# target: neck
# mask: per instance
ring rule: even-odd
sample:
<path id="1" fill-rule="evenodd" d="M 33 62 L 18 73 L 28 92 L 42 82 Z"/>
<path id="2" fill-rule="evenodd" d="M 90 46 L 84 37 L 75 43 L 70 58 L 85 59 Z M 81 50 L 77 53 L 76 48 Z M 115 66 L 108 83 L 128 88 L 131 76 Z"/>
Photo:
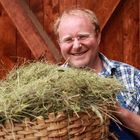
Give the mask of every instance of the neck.
<path id="1" fill-rule="evenodd" d="M 102 71 L 103 67 L 103 63 L 99 56 L 97 56 L 96 59 L 93 64 L 92 67 L 94 69 L 96 73 L 100 73 Z"/>

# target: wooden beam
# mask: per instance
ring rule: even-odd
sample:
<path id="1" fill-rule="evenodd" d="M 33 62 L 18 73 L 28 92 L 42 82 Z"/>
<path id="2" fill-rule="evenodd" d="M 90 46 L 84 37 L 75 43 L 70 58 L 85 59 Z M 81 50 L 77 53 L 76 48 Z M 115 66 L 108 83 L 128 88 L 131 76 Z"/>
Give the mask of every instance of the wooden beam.
<path id="1" fill-rule="evenodd" d="M 11 60 L 13 59 L 10 59 L 10 58 L 6 56 L 2 56 L 1 58 L 0 56 L 0 80 L 5 78 L 8 72 L 12 70 L 15 65 L 15 62 Z"/>
<path id="2" fill-rule="evenodd" d="M 90 10 L 94 11 L 97 16 L 97 17 L 99 20 L 101 28 L 102 31 L 104 27 L 110 18 L 113 13 L 117 7 L 121 0 L 98 0 L 99 1 L 91 0 L 77 0 L 77 5 L 81 7 L 90 9 Z"/>
<path id="3" fill-rule="evenodd" d="M 36 17 L 29 8 L 29 7 L 25 2 L 24 0 L 0 0 L 0 2 L 5 10 L 8 14 L 11 19 L 27 45 L 30 49 L 33 55 L 36 59 L 40 59 L 38 58 L 45 56 L 47 60 L 59 62 L 61 58 L 61 56 L 59 53 L 59 52 L 52 41 L 44 30 L 40 23 L 37 19 Z M 54 59 L 55 57 L 55 61 Z"/>
<path id="4" fill-rule="evenodd" d="M 121 0 L 110 0 L 106 1 L 102 0 L 98 0 L 98 1 L 94 7 L 94 10 L 99 20 L 101 26 L 101 30 L 103 30 L 103 28 L 104 28 L 106 24 L 109 20 L 115 10 L 119 4 Z"/>

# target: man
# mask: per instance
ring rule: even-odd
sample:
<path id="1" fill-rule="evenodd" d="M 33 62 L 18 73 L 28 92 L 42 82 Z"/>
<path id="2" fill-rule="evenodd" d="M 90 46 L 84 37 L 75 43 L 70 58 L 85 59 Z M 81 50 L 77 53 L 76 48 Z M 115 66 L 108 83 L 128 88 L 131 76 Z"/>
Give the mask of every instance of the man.
<path id="1" fill-rule="evenodd" d="M 99 52 L 99 48 L 100 40 L 101 36 L 99 23 L 97 19 L 95 14 L 91 11 L 87 9 L 70 9 L 72 10 L 64 11 L 60 18 L 56 21 L 54 28 L 54 30 L 58 38 L 58 40 L 60 47 L 61 52 L 66 62 L 65 66 L 73 66 L 79 68 L 83 68 L 88 67 L 94 69 L 99 75 L 107 77 L 110 76 L 114 76 L 126 87 L 126 91 L 120 93 L 117 98 L 123 108 L 119 107 L 116 108 L 117 112 L 116 115 L 125 126 L 127 126 L 140 140 L 140 116 L 135 114 L 140 114 L 140 71 L 137 69 L 129 65 L 120 62 L 107 59 L 104 55 Z M 123 139 L 124 133 L 121 137 L 121 132 L 118 133 L 120 140 L 125 139 L 124 137 Z M 134 136 L 129 135 L 128 136 L 131 139 L 137 139 L 132 137 Z M 126 134 L 127 135 L 127 131 Z"/>

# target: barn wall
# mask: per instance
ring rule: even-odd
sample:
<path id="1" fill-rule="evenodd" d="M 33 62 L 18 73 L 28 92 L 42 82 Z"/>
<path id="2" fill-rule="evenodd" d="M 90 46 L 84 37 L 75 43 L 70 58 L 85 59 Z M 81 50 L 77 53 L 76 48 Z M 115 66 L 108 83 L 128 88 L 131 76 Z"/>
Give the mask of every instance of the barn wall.
<path id="1" fill-rule="evenodd" d="M 130 0 L 132 1 L 127 0 L 120 3 L 115 11 L 112 15 L 102 32 L 102 39 L 101 48 L 102 52 L 106 54 L 109 58 L 118 60 L 132 65 L 140 69 L 140 53 L 139 34 L 139 9 L 138 0 Z"/>
<path id="2" fill-rule="evenodd" d="M 102 52 L 111 59 L 113 59 L 128 63 L 140 69 L 140 56 L 139 33 L 139 0 L 108 0 L 106 1 L 98 0 L 99 1 L 93 0 L 39 0 L 26 0 L 26 2 L 29 6 L 33 13 L 34 13 L 44 29 L 51 38 L 59 50 L 59 47 L 56 41 L 53 31 L 52 26 L 53 28 L 53 23 L 57 16 L 66 8 L 77 6 L 82 7 L 88 8 L 94 11 L 97 15 L 101 24 L 102 30 L 102 41 L 100 45 L 101 51 Z M 34 56 L 15 26 L 12 21 L 9 17 L 4 8 L 0 3 L 0 78 L 4 77 L 15 65 L 23 63 L 29 59 L 34 59 Z"/>

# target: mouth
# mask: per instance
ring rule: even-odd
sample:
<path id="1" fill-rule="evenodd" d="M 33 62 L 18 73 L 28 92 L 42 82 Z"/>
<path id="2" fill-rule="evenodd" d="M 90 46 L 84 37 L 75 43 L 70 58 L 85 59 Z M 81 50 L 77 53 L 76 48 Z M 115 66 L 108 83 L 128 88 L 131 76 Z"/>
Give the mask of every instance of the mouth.
<path id="1" fill-rule="evenodd" d="M 71 53 L 71 55 L 76 56 L 80 56 L 86 53 L 88 50 L 81 52 Z"/>

